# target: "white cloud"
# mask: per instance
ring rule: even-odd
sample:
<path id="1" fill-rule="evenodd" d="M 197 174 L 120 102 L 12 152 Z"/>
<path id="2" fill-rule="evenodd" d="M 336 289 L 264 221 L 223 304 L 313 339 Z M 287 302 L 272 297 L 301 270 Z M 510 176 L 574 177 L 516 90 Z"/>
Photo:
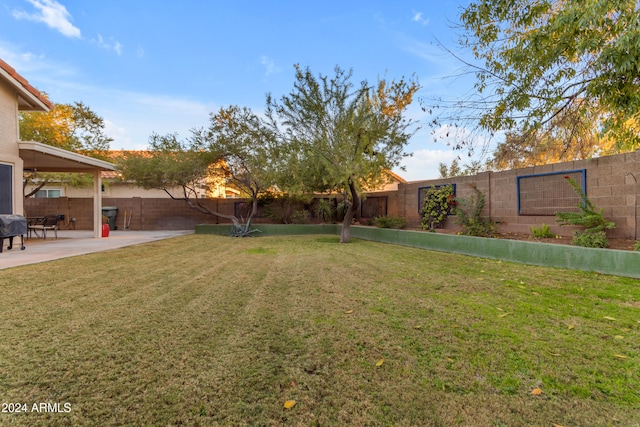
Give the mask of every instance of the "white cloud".
<path id="1" fill-rule="evenodd" d="M 145 54 L 144 49 L 140 46 L 138 46 L 136 53 L 137 58 L 141 59 L 142 58 L 143 58 Z"/>
<path id="2" fill-rule="evenodd" d="M 42 23 L 68 37 L 77 38 L 81 38 L 81 31 L 71 23 L 71 16 L 65 6 L 54 0 L 26 0 L 30 3 L 37 9 L 37 13 L 30 13 L 20 10 L 13 10 L 13 16 L 17 19 L 24 19 Z"/>
<path id="3" fill-rule="evenodd" d="M 91 42 L 96 44 L 101 47 L 108 50 L 113 50 L 119 57 L 122 53 L 122 45 L 117 41 L 111 38 L 107 41 L 103 38 L 101 34 L 98 34 L 96 39 L 92 39 Z"/>
<path id="4" fill-rule="evenodd" d="M 0 58 L 12 66 L 15 70 L 29 81 L 34 86 L 50 94 L 51 92 L 44 83 L 55 80 L 64 80 L 73 81 L 77 80 L 79 72 L 74 66 L 67 63 L 49 59 L 43 54 L 38 54 L 28 51 L 22 51 L 21 47 L 7 41 L 0 39 Z"/>
<path id="5" fill-rule="evenodd" d="M 424 18 L 422 12 L 415 12 L 415 10 L 412 19 L 412 21 L 416 22 L 424 26 L 428 25 L 430 21 L 428 18 Z"/>
<path id="6" fill-rule="evenodd" d="M 394 171 L 408 181 L 416 181 L 421 180 L 434 179 L 439 177 L 439 164 L 444 163 L 448 164 L 458 155 L 452 150 L 445 150 L 439 149 L 435 150 L 425 149 L 421 149 L 413 152 L 413 156 L 404 159 L 400 164 L 407 168 L 407 173 L 399 169 Z"/>
<path id="7" fill-rule="evenodd" d="M 274 60 L 273 59 L 268 57 L 268 56 L 263 55 L 260 59 L 260 63 L 264 66 L 265 70 L 265 77 L 268 77 L 270 75 L 281 71 L 281 68 L 277 67 Z"/>

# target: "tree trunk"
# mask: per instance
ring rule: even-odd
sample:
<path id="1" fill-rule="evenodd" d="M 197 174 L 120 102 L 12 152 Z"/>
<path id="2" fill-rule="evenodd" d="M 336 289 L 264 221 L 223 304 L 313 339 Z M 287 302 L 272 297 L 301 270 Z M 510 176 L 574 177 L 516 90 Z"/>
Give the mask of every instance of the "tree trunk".
<path id="1" fill-rule="evenodd" d="M 348 208 L 344 218 L 341 233 L 340 239 L 340 243 L 348 243 L 350 240 L 350 227 L 356 211 L 359 207 L 359 198 L 356 187 L 352 180 L 349 178 L 349 188 L 351 195 L 351 203 Z"/>

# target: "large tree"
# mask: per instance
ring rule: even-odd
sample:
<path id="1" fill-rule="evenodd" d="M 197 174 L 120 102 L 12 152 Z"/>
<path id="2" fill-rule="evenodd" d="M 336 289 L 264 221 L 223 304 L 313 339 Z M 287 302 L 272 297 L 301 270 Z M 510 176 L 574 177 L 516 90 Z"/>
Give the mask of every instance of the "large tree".
<path id="1" fill-rule="evenodd" d="M 192 208 L 204 213 L 231 220 L 235 226 L 234 232 L 238 235 L 246 235 L 249 231 L 251 220 L 256 213 L 258 197 L 272 186 L 277 155 L 270 132 L 261 120 L 248 109 L 234 106 L 222 109 L 217 114 L 211 114 L 209 127 L 200 129 L 194 129 L 190 138 L 185 141 L 179 141 L 176 135 L 152 135 L 148 151 L 127 153 L 118 162 L 124 179 L 129 180 L 146 189 L 160 189 L 166 192 L 172 199 L 184 201 Z M 227 215 L 212 209 L 202 201 L 208 185 L 221 182 L 239 189 L 243 195 L 251 200 L 252 204 L 245 223 L 234 215 Z"/>
<path id="2" fill-rule="evenodd" d="M 491 168 L 499 170 L 510 169 L 576 160 L 580 160 L 612 153 L 617 151 L 616 142 L 607 135 L 602 136 L 597 127 L 597 122 L 600 112 L 596 111 L 587 111 L 577 114 L 570 109 L 560 113 L 551 119 L 549 129 L 537 129 L 525 134 L 514 132 L 506 132 L 505 141 L 498 144 L 493 154 L 493 159 L 489 161 Z M 570 145 L 566 141 L 571 141 Z"/>
<path id="3" fill-rule="evenodd" d="M 277 100 L 268 95 L 267 102 L 267 116 L 281 143 L 281 155 L 286 161 L 286 180 L 280 184 L 301 191 L 331 191 L 345 194 L 348 207 L 343 223 L 340 242 L 348 242 L 350 238 L 350 225 L 360 204 L 363 186 L 383 179 L 385 169 L 396 167 L 406 154 L 404 148 L 412 134 L 410 130 L 412 123 L 402 115 L 418 88 L 417 82 L 404 80 L 387 82 L 383 79 L 371 87 L 365 80 L 356 86 L 351 81 L 352 73 L 336 67 L 334 76 L 314 76 L 309 69 L 296 66 L 293 91 Z"/>
<path id="4" fill-rule="evenodd" d="M 109 149 L 110 144 L 113 140 L 104 133 L 104 120 L 87 106 L 81 102 L 75 102 L 71 104 L 54 104 L 54 108 L 47 112 L 21 112 L 19 118 L 21 139 L 25 141 L 34 141 L 75 152 L 86 154 L 94 157 L 103 158 Z"/>
<path id="5" fill-rule="evenodd" d="M 460 126 L 470 126 L 474 121 L 480 134 L 484 136 L 502 131 L 545 139 L 567 120 L 578 122 L 589 119 L 600 135 L 616 142 L 617 150 L 631 150 L 640 146 L 640 134 L 635 123 L 640 123 L 640 32 L 639 3 L 635 0 L 478 0 L 470 3 L 460 15 L 463 34 L 460 40 L 462 47 L 470 50 L 476 61 L 467 63 L 476 77 L 477 96 L 454 103 L 454 114 L 447 110 L 434 123 L 438 126 L 448 121 Z M 586 135 L 575 132 L 565 135 L 565 152 Z M 461 141 L 462 146 L 473 141 Z"/>
<path id="6" fill-rule="evenodd" d="M 24 141 L 34 141 L 97 158 L 107 159 L 107 153 L 113 140 L 104 133 L 105 124 L 103 118 L 101 117 L 82 102 L 75 102 L 71 104 L 64 104 L 56 103 L 49 112 L 21 112 L 19 116 L 19 123 L 20 139 Z M 33 182 L 39 183 L 24 197 L 30 197 L 51 181 L 62 180 L 78 186 L 89 185 L 93 180 L 83 174 L 30 172 L 25 174 L 24 187 Z"/>
<path id="7" fill-rule="evenodd" d="M 212 153 L 221 160 L 210 166 L 209 173 L 225 180 L 240 190 L 243 195 L 251 200 L 252 206 L 249 215 L 250 219 L 257 213 L 258 197 L 274 186 L 281 165 L 277 142 L 272 131 L 263 120 L 246 107 L 231 106 L 226 108 L 221 108 L 218 113 L 210 115 L 210 122 L 207 128 L 194 131 L 194 142 L 196 149 Z"/>

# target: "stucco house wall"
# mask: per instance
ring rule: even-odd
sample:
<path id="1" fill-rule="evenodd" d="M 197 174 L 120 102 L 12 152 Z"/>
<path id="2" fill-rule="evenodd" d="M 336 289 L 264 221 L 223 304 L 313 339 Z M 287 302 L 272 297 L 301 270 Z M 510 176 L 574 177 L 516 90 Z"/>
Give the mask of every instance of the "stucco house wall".
<path id="1" fill-rule="evenodd" d="M 12 212 L 0 212 L 1 213 L 23 214 L 22 180 L 23 168 L 23 162 L 19 156 L 19 151 L 18 142 L 19 138 L 18 131 L 18 105 L 17 96 L 14 88 L 9 85 L 4 79 L 0 79 L 0 164 L 12 167 L 12 200 L 11 204 Z"/>

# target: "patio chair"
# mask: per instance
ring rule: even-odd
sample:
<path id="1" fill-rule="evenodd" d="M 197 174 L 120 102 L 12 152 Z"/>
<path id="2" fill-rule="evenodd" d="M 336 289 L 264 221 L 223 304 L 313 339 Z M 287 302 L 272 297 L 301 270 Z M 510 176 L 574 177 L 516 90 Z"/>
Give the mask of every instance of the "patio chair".
<path id="1" fill-rule="evenodd" d="M 42 231 L 43 237 L 46 241 L 47 230 L 53 230 L 56 239 L 57 239 L 58 221 L 58 215 L 48 215 L 44 217 L 44 220 L 36 224 L 29 225 L 28 227 L 30 232 L 32 231 L 36 233 L 36 236 L 38 236 L 38 231 Z"/>

